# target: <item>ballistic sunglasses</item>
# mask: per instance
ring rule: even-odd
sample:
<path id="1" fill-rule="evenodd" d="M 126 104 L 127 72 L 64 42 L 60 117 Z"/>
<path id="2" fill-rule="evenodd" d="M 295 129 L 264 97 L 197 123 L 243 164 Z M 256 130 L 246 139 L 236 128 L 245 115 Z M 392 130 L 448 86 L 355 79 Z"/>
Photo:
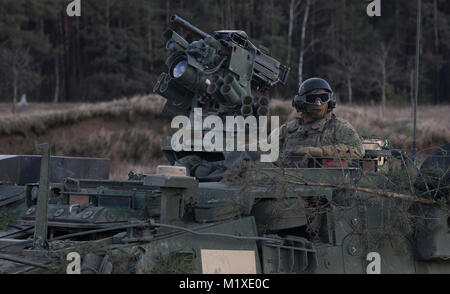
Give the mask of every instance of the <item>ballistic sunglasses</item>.
<path id="1" fill-rule="evenodd" d="M 318 98 L 319 100 L 320 98 L 321 103 L 324 104 L 329 102 L 331 98 L 331 94 L 329 93 L 312 93 L 310 94 L 306 94 L 305 97 L 305 102 L 309 104 L 315 104 Z"/>

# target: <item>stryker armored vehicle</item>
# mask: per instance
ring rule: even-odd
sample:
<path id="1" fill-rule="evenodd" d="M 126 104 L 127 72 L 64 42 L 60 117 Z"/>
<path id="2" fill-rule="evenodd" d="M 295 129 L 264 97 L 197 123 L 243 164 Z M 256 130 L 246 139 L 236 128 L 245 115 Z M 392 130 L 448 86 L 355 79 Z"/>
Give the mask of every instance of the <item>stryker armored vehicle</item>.
<path id="1" fill-rule="evenodd" d="M 170 144 L 162 149 L 171 166 L 160 166 L 154 175 L 130 173 L 127 181 L 108 180 L 109 164 L 105 159 L 51 157 L 48 144 L 39 145 L 41 157 L 9 156 L 0 157 L 0 207 L 2 214 L 0 233 L 0 273 L 265 273 L 450 273 L 449 196 L 449 144 L 437 149 L 419 170 L 404 151 L 392 149 L 388 141 L 375 138 L 365 138 L 366 157 L 359 160 L 345 160 L 333 158 L 297 158 L 303 164 L 296 167 L 283 165 L 283 158 L 276 164 L 261 163 L 257 152 L 246 151 L 226 152 L 214 150 L 174 151 Z M 168 72 L 161 74 L 153 90 L 167 99 L 163 112 L 170 117 L 181 115 L 192 117 L 196 107 L 202 109 L 204 115 L 215 114 L 219 117 L 234 116 L 268 116 L 267 91 L 278 84 L 286 82 L 289 69 L 272 57 L 267 49 L 253 45 L 244 31 L 217 31 L 211 36 L 177 16 L 171 16 L 171 22 L 183 28 L 195 38 L 191 43 L 171 29 L 163 34 L 170 54 L 167 60 Z M 236 136 L 236 130 L 230 130 L 231 135 Z"/>

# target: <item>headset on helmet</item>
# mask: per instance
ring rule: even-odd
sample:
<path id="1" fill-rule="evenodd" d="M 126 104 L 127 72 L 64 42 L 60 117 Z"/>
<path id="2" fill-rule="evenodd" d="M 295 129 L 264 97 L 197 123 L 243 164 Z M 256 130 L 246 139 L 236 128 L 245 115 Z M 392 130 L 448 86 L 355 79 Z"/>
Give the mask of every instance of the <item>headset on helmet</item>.
<path id="1" fill-rule="evenodd" d="M 319 78 L 311 78 L 306 80 L 301 84 L 299 88 L 298 95 L 295 96 L 293 100 L 292 105 L 296 108 L 297 112 L 306 112 L 306 107 L 305 107 L 307 103 L 305 99 L 305 95 L 314 90 L 319 89 L 326 89 L 330 94 L 330 100 L 328 103 L 328 111 L 326 112 L 331 112 L 336 106 L 336 98 L 335 94 L 332 90 L 328 82 L 323 79 Z"/>

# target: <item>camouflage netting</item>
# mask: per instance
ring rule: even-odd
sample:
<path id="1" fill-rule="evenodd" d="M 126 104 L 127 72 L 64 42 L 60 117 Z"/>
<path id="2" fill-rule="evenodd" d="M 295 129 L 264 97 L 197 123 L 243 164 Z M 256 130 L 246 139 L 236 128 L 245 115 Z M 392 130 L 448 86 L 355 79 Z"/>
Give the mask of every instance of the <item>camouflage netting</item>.
<path id="1" fill-rule="evenodd" d="M 48 273 L 61 274 L 65 274 L 68 266 L 71 261 L 67 261 L 67 255 L 71 252 L 75 252 L 81 255 L 81 273 L 90 274 L 100 274 L 104 273 L 123 274 L 130 274 L 136 272 L 136 264 L 142 254 L 142 250 L 136 250 L 128 251 L 120 248 L 116 249 L 113 249 L 105 243 L 93 242 L 80 243 L 69 241 L 51 245 L 56 250 L 58 246 L 65 247 L 59 251 L 55 251 L 50 258 L 52 261 L 50 265 L 51 269 Z M 111 273 L 107 270 L 105 265 L 107 265 L 110 263 L 112 269 Z M 99 261 L 87 263 L 88 259 Z"/>
<path id="2" fill-rule="evenodd" d="M 6 208 L 0 208 L 0 230 L 8 230 L 10 225 L 15 224 L 17 221 L 19 216 L 19 212 L 15 210 L 8 208 L 4 207 Z"/>
<path id="3" fill-rule="evenodd" d="M 448 215 L 450 197 L 449 192 L 448 169 L 436 168 L 418 169 L 409 157 L 403 156 L 397 160 L 389 160 L 378 173 L 362 173 L 356 182 L 343 176 L 341 183 L 331 184 L 324 179 L 307 179 L 300 173 L 295 174 L 277 164 L 271 166 L 270 173 L 267 164 L 245 162 L 241 162 L 232 169 L 226 172 L 224 179 L 230 184 L 243 186 L 239 193 L 240 197 L 245 197 L 246 193 L 256 187 L 266 187 L 278 203 L 272 211 L 266 215 L 266 227 L 270 227 L 270 221 L 275 222 L 290 211 L 295 210 L 297 214 L 304 213 L 307 217 L 307 223 L 302 235 L 313 241 L 318 241 L 321 237 L 321 226 L 328 211 L 333 211 L 334 222 L 327 225 L 332 226 L 341 221 L 347 222 L 349 227 L 353 227 L 355 234 L 359 235 L 367 250 L 374 250 L 386 244 L 390 245 L 400 253 L 406 251 L 408 245 L 406 240 L 413 238 L 416 230 L 439 230 L 442 225 L 436 225 L 436 220 L 430 212 L 438 210 Z M 332 202 L 320 197 L 309 197 L 306 203 L 292 202 L 293 188 L 299 185 L 306 185 L 317 189 L 324 188 L 333 188 L 334 193 Z M 352 210 L 356 210 L 361 215 L 376 215 L 377 223 L 369 228 L 366 224 L 355 226 L 346 215 Z M 264 227 L 259 227 L 261 233 L 265 233 Z"/>
<path id="4" fill-rule="evenodd" d="M 166 256 L 157 256 L 156 263 L 151 272 L 153 274 L 188 274 L 193 272 L 194 268 L 194 260 L 192 256 L 188 255 L 178 254 Z"/>

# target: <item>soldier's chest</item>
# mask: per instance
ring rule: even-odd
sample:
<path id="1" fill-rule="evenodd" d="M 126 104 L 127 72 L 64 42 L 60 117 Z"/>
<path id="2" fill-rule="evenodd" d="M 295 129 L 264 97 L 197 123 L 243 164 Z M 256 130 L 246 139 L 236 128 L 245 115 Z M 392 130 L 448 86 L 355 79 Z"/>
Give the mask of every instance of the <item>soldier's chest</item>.
<path id="1" fill-rule="evenodd" d="M 321 146 L 321 141 L 325 132 L 323 126 L 314 126 L 300 125 L 296 125 L 287 128 L 286 132 L 285 143 L 285 149 L 294 150 L 299 147 L 304 146 L 317 146 L 315 147 Z"/>

